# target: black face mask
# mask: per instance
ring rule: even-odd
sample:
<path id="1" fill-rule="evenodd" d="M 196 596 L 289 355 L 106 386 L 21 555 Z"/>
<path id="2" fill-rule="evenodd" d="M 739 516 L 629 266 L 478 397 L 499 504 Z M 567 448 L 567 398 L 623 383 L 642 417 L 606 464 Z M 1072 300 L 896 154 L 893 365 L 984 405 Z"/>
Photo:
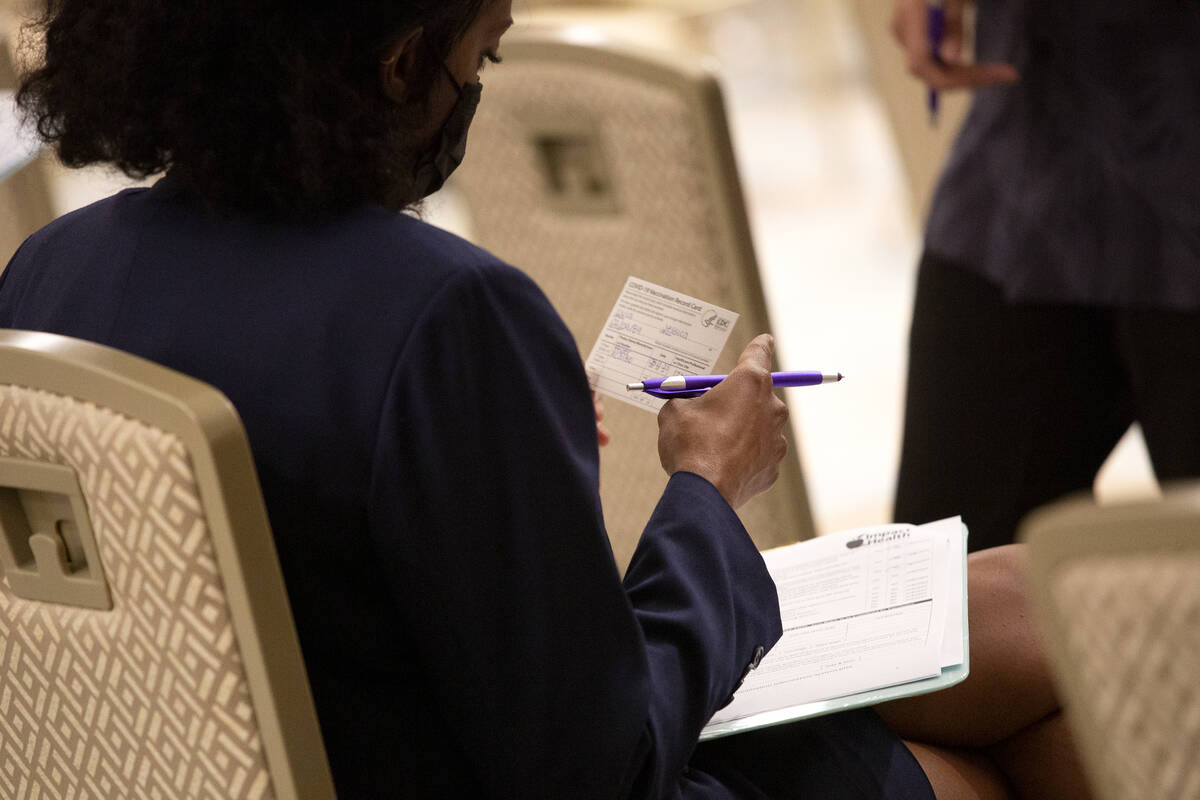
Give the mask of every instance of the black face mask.
<path id="1" fill-rule="evenodd" d="M 443 61 L 442 68 L 457 90 L 458 98 L 438 133 L 436 147 L 422 155 L 415 166 L 413 188 L 419 197 L 424 198 L 440 189 L 446 180 L 461 163 L 465 155 L 468 131 L 481 98 L 482 87 L 481 83 L 469 83 L 461 87 Z"/>

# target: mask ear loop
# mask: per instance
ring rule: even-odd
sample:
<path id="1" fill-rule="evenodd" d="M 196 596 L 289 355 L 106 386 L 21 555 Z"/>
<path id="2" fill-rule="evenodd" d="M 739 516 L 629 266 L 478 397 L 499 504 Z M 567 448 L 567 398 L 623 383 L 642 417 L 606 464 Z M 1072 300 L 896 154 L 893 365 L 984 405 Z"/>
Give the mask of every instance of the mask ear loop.
<path id="1" fill-rule="evenodd" d="M 444 73 L 454 87 L 458 96 L 461 97 L 464 90 L 463 86 L 459 84 L 455 77 L 443 59 L 439 57 L 438 61 Z"/>
<path id="2" fill-rule="evenodd" d="M 422 32 L 419 36 L 419 40 L 429 51 L 434 57 L 441 68 L 442 72 L 454 87 L 457 95 L 461 97 L 464 87 L 457 80 L 442 57 L 435 51 Z M 381 60 L 380 64 L 390 70 L 393 68 L 400 56 L 397 54 L 389 58 Z"/>
<path id="3" fill-rule="evenodd" d="M 459 84 L 445 60 L 434 53 L 444 72 L 455 88 L 458 97 L 433 140 L 436 146 L 433 152 L 419 157 L 414 167 L 414 186 L 420 197 L 425 197 L 441 188 L 445 181 L 462 161 L 465 154 L 467 132 L 479 101 L 482 88 L 480 83 Z"/>
<path id="4" fill-rule="evenodd" d="M 437 61 L 443 72 L 455 89 L 458 96 L 461 97 L 464 90 L 463 85 L 459 83 L 454 75 L 446 63 L 445 58 L 435 51 L 431 42 L 425 36 L 423 31 L 420 40 Z"/>

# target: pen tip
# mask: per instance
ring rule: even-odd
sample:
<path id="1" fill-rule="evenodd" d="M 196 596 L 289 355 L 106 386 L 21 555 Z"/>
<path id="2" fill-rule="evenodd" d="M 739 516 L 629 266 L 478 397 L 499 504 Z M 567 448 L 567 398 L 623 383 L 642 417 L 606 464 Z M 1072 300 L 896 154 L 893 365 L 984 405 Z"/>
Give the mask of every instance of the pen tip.
<path id="1" fill-rule="evenodd" d="M 841 372 L 837 373 L 837 381 L 839 381 L 843 380 L 844 376 Z"/>

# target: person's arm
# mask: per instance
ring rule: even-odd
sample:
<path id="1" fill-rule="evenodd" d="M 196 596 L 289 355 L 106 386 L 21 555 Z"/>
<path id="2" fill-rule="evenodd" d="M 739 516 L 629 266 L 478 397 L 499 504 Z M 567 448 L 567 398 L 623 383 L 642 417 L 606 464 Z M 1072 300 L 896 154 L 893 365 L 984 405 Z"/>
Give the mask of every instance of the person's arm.
<path id="1" fill-rule="evenodd" d="M 1014 65 L 1003 63 L 979 63 L 964 60 L 964 12 L 967 0 L 945 0 L 941 2 L 945 16 L 944 38 L 936 58 L 931 48 L 928 19 L 930 3 L 925 0 L 895 0 L 891 23 L 892 34 L 904 53 L 909 72 L 935 90 L 972 89 L 990 85 L 1015 82 L 1020 78 Z"/>
<path id="2" fill-rule="evenodd" d="M 432 694 L 467 763 L 492 796 L 573 798 L 670 795 L 681 777 L 701 727 L 727 699 L 759 647 L 769 648 L 780 635 L 777 598 L 762 561 L 731 508 L 710 481 L 686 470 L 673 476 L 630 567 L 627 594 L 615 565 L 599 507 L 595 413 L 576 346 L 533 282 L 506 267 L 488 266 L 448 286 L 434 299 L 398 361 L 381 426 L 372 499 L 372 532 L 406 618 L 402 633 L 417 642 Z"/>

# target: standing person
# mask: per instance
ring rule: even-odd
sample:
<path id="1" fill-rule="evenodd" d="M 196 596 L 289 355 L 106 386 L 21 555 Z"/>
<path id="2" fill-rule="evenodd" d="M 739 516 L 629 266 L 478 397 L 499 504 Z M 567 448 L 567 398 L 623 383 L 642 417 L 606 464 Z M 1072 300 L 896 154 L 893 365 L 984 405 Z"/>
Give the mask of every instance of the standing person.
<path id="1" fill-rule="evenodd" d="M 752 340 L 728 379 L 699 399 L 671 401 L 660 413 L 659 453 L 670 479 L 622 581 L 604 530 L 598 492 L 598 417 L 575 345 L 546 298 L 527 277 L 489 254 L 401 211 L 435 189 L 462 157 L 485 62 L 497 61 L 511 0 L 364 0 L 350 4 L 256 0 L 60 0 L 43 19 L 44 61 L 23 82 L 19 100 L 68 165 L 114 164 L 134 175 L 168 171 L 152 188 L 129 190 L 63 217 L 28 239 L 0 277 L 0 325 L 56 332 L 108 344 L 178 369 L 221 388 L 243 417 L 257 466 L 338 796 L 344 798 L 911 798 L 949 797 L 967 785 L 1004 786 L 998 770 L 1050 780 L 1065 761 L 1044 769 L 1008 746 L 1059 720 L 1052 687 L 1015 587 L 1020 555 L 1011 547 L 972 561 L 972 674 L 968 681 L 932 701 L 843 714 L 699 745 L 699 731 L 781 634 L 776 589 L 735 511 L 774 482 L 785 447 L 786 408 L 770 389 L 771 338 Z M 995 750 L 993 766 L 955 761 L 966 747 Z M 928 743 L 906 747 L 902 734 Z"/>
<path id="2" fill-rule="evenodd" d="M 895 518 L 918 522 L 960 512 L 970 527 L 972 549 L 1012 542 L 1020 517 L 1045 502 L 1092 486 L 1099 468 L 1132 422 L 1139 422 L 1159 480 L 1200 475 L 1200 190 L 1200 4 L 1191 0 L 978 0 L 974 61 L 963 59 L 964 0 L 946 0 L 946 40 L 935 59 L 930 51 L 925 0 L 895 0 L 892 28 L 913 73 L 934 89 L 976 88 L 974 102 L 933 197 L 918 274 L 910 344 L 906 418 L 895 508 Z"/>

